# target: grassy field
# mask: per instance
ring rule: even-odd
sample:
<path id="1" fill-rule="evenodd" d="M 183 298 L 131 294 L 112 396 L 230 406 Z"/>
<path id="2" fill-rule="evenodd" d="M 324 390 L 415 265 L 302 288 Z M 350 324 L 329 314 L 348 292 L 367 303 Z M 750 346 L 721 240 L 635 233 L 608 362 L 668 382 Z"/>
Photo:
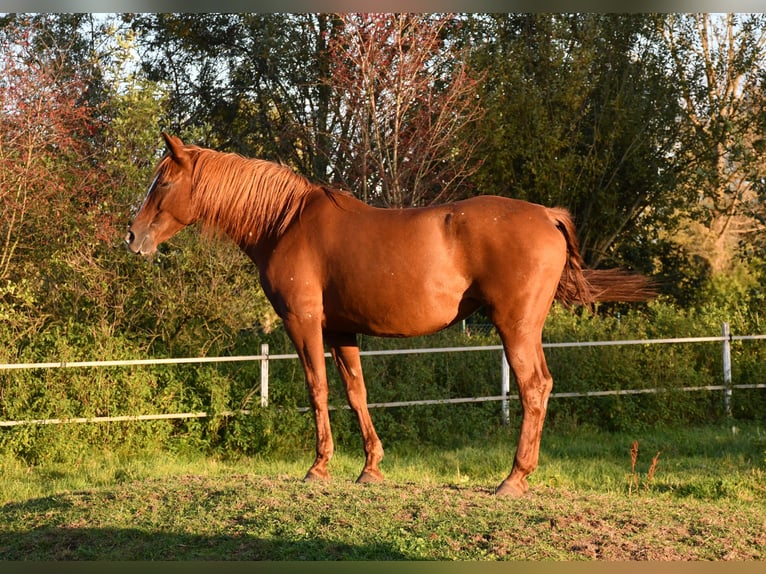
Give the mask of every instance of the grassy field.
<path id="1" fill-rule="evenodd" d="M 484 445 L 465 445 L 441 451 L 389 446 L 384 464 L 387 482 L 379 485 L 357 485 L 352 482 L 361 466 L 361 455 L 341 450 L 331 464 L 335 479 L 327 483 L 304 484 L 301 479 L 310 461 L 310 453 L 298 453 L 289 460 L 238 459 L 226 460 L 160 453 L 130 457 L 110 454 L 85 455 L 76 465 L 29 468 L 14 461 L 3 461 L 0 495 L 0 560 L 313 560 L 764 560 L 766 556 L 766 428 L 757 424 L 676 430 L 655 430 L 634 436 L 581 429 L 545 434 L 540 469 L 531 477 L 532 492 L 519 500 L 494 498 L 491 491 L 509 470 L 516 434 L 502 429 Z"/>

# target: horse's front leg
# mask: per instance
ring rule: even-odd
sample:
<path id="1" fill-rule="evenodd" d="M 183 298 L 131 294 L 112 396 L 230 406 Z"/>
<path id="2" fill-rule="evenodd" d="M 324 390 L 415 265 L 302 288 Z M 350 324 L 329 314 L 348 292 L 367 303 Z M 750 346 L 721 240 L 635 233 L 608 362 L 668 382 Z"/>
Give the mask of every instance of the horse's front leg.
<path id="1" fill-rule="evenodd" d="M 363 439 L 366 456 L 366 463 L 356 482 L 379 482 L 383 480 L 383 476 L 379 469 L 379 464 L 383 457 L 383 447 L 377 435 L 368 410 L 366 386 L 364 382 L 358 345 L 354 334 L 327 334 L 326 338 L 338 371 L 346 389 L 348 403 L 357 416 Z"/>
<path id="2" fill-rule="evenodd" d="M 293 342 L 303 366 L 307 388 L 311 405 L 313 409 L 316 431 L 316 458 L 306 475 L 304 480 L 326 480 L 330 478 L 327 464 L 332 457 L 334 450 L 328 407 L 328 386 L 321 326 L 317 320 L 302 320 L 298 317 L 285 318 L 284 325 Z M 318 316 L 318 314 L 306 314 L 310 318 Z"/>

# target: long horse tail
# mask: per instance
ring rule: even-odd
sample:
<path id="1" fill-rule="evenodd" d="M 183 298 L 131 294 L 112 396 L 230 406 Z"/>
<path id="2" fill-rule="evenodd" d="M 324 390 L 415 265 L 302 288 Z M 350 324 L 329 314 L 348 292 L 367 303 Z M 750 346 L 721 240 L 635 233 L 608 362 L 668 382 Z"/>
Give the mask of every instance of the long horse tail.
<path id="1" fill-rule="evenodd" d="M 555 298 L 568 307 L 578 303 L 590 308 L 597 302 L 634 302 L 645 301 L 654 297 L 657 293 L 653 282 L 645 276 L 628 272 L 621 269 L 590 269 L 586 268 L 580 252 L 575 225 L 569 212 L 561 208 L 548 208 L 549 215 L 566 240 L 567 248 L 567 260 L 558 285 Z"/>

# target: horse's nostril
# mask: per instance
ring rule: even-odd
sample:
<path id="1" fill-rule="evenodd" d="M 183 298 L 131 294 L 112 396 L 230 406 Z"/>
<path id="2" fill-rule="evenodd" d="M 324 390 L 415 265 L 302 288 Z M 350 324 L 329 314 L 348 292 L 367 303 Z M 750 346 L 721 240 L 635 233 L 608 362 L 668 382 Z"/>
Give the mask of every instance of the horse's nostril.
<path id="1" fill-rule="evenodd" d="M 130 230 L 129 230 L 125 238 L 125 242 L 129 245 L 130 245 L 134 242 L 135 237 L 134 233 Z"/>

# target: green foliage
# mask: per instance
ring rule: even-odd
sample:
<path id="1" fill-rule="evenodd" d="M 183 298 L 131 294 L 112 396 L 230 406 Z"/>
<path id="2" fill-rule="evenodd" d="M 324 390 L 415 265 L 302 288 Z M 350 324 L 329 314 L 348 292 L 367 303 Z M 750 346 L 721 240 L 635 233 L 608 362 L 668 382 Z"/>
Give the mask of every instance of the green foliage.
<path id="1" fill-rule="evenodd" d="M 312 415 L 297 408 L 308 406 L 302 370 L 296 359 L 270 361 L 270 405 L 263 410 L 259 404 L 260 366 L 258 362 L 95 369 L 70 369 L 0 372 L 3 420 L 102 416 L 204 411 L 215 414 L 247 408 L 248 414 L 175 421 L 17 427 L 0 432 L 3 450 L 31 462 L 77 458 L 82 447 L 139 451 L 153 448 L 197 452 L 216 452 L 222 455 L 311 453 L 315 442 Z M 722 392 L 714 391 L 680 391 L 684 387 L 722 384 L 721 346 L 713 343 L 556 348 L 546 350 L 557 393 L 656 388 L 661 392 L 635 395 L 551 398 L 546 426 L 551 429 L 601 429 L 624 432 L 642 432 L 660 425 L 693 424 L 725 420 Z M 370 403 L 500 395 L 500 350 L 453 353 L 364 356 L 363 361 Z M 480 403 L 373 408 L 372 417 L 387 450 L 416 445 L 452 447 L 465 441 L 479 444 L 502 428 L 500 401 Z M 572 313 L 555 306 L 544 331 L 546 342 L 664 338 L 719 335 L 719 317 L 698 311 L 681 311 L 662 301 L 641 310 L 610 314 Z M 135 358 L 147 356 L 140 339 L 74 324 L 54 328 L 27 341 L 13 359 L 19 361 L 66 361 L 99 358 Z M 156 343 L 153 352 L 181 351 L 174 356 L 191 356 L 199 333 L 217 333 L 218 339 L 206 351 L 259 355 L 261 343 L 268 342 L 271 354 L 295 353 L 283 331 L 236 330 L 211 317 L 207 326 L 191 320 L 179 330 L 174 345 Z M 362 350 L 401 348 L 498 345 L 496 335 L 464 334 L 459 326 L 430 337 L 400 340 L 361 338 Z M 331 385 L 332 423 L 338 449 L 358 451 L 361 446 L 355 415 L 344 407 L 345 395 L 331 361 L 327 359 Z M 732 345 L 735 385 L 763 382 L 766 350 L 761 342 L 742 341 Z M 762 390 L 734 390 L 733 413 L 737 420 L 763 420 L 766 404 Z M 758 323 L 741 317 L 731 325 L 735 333 L 746 333 Z M 511 400 L 511 434 L 514 438 L 521 414 L 518 402 Z"/>
<path id="2" fill-rule="evenodd" d="M 724 416 L 722 394 L 718 391 L 680 391 L 681 388 L 723 384 L 722 350 L 719 342 L 706 343 L 617 346 L 548 350 L 549 366 L 555 377 L 555 392 L 579 392 L 615 389 L 638 389 L 659 388 L 663 393 L 552 400 L 548 423 L 571 421 L 617 430 L 640 429 L 681 420 L 698 422 L 719 420 Z M 660 300 L 648 306 L 646 313 L 632 312 L 622 315 L 592 317 L 584 314 L 576 315 L 554 308 L 546 334 L 548 340 L 610 340 L 672 338 L 715 336 L 721 335 L 721 324 L 728 316 L 707 309 L 682 311 Z M 747 384 L 763 370 L 756 365 L 765 357 L 766 349 L 760 342 L 743 342 L 732 345 L 732 362 L 735 366 L 733 384 Z M 763 393 L 735 390 L 733 405 L 738 417 L 759 419 L 763 417 L 764 403 Z M 732 313 L 728 317 L 733 334 L 750 334 L 760 332 L 758 317 Z"/>
<path id="3" fill-rule="evenodd" d="M 550 206 L 561 205 L 574 213 L 585 259 L 593 266 L 606 261 L 648 270 L 654 255 L 660 255 L 664 242 L 656 233 L 673 227 L 674 210 L 683 208 L 689 199 L 675 192 L 676 166 L 667 164 L 677 135 L 678 98 L 667 78 L 661 52 L 650 48 L 656 37 L 656 25 L 650 15 L 558 14 L 478 15 L 475 22 L 482 35 L 495 40 L 477 45 L 475 66 L 488 72 L 481 101 L 489 110 L 483 124 L 481 154 L 485 160 L 474 181 L 483 193 L 506 195 Z"/>
<path id="4" fill-rule="evenodd" d="M 549 367 L 554 375 L 554 392 L 587 392 L 603 390 L 648 389 L 658 388 L 663 392 L 647 394 L 555 399 L 551 401 L 549 420 L 577 421 L 581 424 L 594 424 L 598 427 L 619 430 L 648 427 L 680 418 L 699 420 L 720 416 L 720 398 L 708 393 L 683 394 L 675 389 L 713 383 L 720 372 L 720 353 L 712 362 L 707 359 L 711 346 L 679 345 L 622 345 L 616 346 L 548 349 Z M 599 341 L 659 338 L 692 335 L 684 333 L 695 326 L 674 319 L 675 325 L 666 325 L 661 319 L 666 310 L 659 304 L 653 310 L 657 320 L 636 314 L 600 317 L 570 314 L 561 310 L 554 310 L 546 338 L 552 341 Z"/>

